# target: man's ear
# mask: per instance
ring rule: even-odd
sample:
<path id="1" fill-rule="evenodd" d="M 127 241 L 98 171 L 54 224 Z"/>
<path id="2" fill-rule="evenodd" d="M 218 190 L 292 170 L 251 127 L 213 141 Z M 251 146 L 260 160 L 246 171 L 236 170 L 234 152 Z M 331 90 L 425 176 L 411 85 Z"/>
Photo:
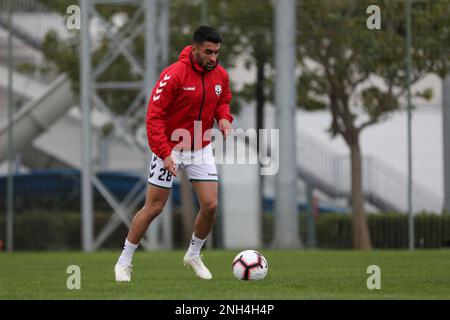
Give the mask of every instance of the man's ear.
<path id="1" fill-rule="evenodd" d="M 200 46 L 202 46 L 198 43 L 194 42 L 192 46 L 193 48 L 193 54 L 198 54 L 200 51 Z"/>

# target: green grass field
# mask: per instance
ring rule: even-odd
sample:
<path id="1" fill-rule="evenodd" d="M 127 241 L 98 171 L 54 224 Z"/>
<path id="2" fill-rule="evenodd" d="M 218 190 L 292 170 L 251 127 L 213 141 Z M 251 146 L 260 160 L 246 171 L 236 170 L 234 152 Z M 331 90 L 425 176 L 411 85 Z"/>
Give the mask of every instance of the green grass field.
<path id="1" fill-rule="evenodd" d="M 184 268 L 181 261 L 185 251 L 155 252 L 138 251 L 135 256 L 131 283 L 115 283 L 114 278 L 113 267 L 120 252 L 103 252 L 87 254 L 75 252 L 49 253 L 0 253 L 0 299 L 259 299 L 450 299 L 450 250 L 433 250 L 409 252 L 405 251 L 376 251 L 366 252 L 344 251 L 280 251 L 262 250 L 269 263 L 268 275 L 265 280 L 253 282 L 235 280 L 231 272 L 231 262 L 238 251 L 203 250 L 204 260 L 214 276 L 210 281 L 198 280 L 191 269 Z M 81 290 L 68 290 L 65 283 L 70 275 L 65 271 L 69 265 L 78 265 L 81 269 Z M 365 284 L 369 276 L 366 272 L 369 265 L 378 265 L 381 269 L 381 290 L 369 290 Z"/>

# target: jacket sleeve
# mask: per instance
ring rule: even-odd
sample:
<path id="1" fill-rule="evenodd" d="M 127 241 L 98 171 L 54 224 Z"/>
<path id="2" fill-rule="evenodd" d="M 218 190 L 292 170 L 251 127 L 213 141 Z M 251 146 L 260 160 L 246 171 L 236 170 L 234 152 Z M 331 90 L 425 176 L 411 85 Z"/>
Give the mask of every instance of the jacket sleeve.
<path id="1" fill-rule="evenodd" d="M 214 116 L 217 122 L 222 119 L 227 119 L 230 123 L 234 120 L 230 112 L 230 104 L 232 97 L 232 95 L 229 84 L 229 78 L 227 73 L 225 71 L 225 78 L 224 89 L 222 93 L 218 104 L 215 109 Z"/>
<path id="2" fill-rule="evenodd" d="M 165 133 L 166 127 L 166 122 L 168 115 L 168 111 L 170 106 L 176 97 L 178 81 L 176 75 L 169 71 L 162 73 L 159 80 L 155 86 L 151 94 L 148 105 L 146 120 L 147 136 L 149 145 L 153 153 L 163 160 L 167 158 L 171 154 L 172 148 Z"/>

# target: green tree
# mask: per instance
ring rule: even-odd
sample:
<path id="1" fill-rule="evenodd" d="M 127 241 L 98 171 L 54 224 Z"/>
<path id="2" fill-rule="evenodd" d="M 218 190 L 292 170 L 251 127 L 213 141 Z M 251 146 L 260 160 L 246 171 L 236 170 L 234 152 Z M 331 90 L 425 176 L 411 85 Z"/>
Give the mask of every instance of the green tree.
<path id="1" fill-rule="evenodd" d="M 351 161 L 353 245 L 355 249 L 369 249 L 371 245 L 364 208 L 364 197 L 362 185 L 362 163 L 360 141 L 361 132 L 366 128 L 383 120 L 403 106 L 402 101 L 406 88 L 405 80 L 406 31 L 405 1 L 354 1 L 350 0 L 332 1 L 302 0 L 298 7 L 299 26 L 298 39 L 298 53 L 301 58 L 301 67 L 302 71 L 298 84 L 298 104 L 308 109 L 328 108 L 333 116 L 329 130 L 333 137 L 341 135 L 350 149 Z M 424 39 L 431 41 L 434 49 L 440 47 L 438 34 L 448 22 L 432 33 L 423 33 L 421 28 L 433 28 L 433 19 L 421 19 L 432 10 L 441 18 L 445 11 L 439 12 L 438 8 L 443 3 L 437 1 L 423 5 L 424 1 L 414 1 L 413 16 L 421 18 L 420 22 L 413 21 L 413 47 L 412 51 L 413 65 L 411 78 L 413 84 L 421 79 L 437 65 L 437 59 L 429 51 L 421 50 Z M 369 30 L 366 26 L 366 8 L 372 4 L 377 4 L 381 9 L 382 26 L 380 30 Z"/>

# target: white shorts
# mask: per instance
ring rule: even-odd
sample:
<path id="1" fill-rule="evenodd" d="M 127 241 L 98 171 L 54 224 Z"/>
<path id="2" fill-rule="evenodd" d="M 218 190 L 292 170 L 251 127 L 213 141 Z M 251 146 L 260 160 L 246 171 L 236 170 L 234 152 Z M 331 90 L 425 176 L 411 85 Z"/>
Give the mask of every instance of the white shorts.
<path id="1" fill-rule="evenodd" d="M 202 149 L 192 152 L 186 152 L 172 151 L 172 155 L 176 161 L 176 169 L 177 173 L 180 169 L 184 169 L 188 177 L 189 181 L 218 181 L 218 178 L 215 160 L 212 150 L 211 143 Z M 150 164 L 148 176 L 148 183 L 163 188 L 172 188 L 173 178 L 171 173 L 164 168 L 163 160 L 154 154 L 153 155 L 152 160 Z"/>

